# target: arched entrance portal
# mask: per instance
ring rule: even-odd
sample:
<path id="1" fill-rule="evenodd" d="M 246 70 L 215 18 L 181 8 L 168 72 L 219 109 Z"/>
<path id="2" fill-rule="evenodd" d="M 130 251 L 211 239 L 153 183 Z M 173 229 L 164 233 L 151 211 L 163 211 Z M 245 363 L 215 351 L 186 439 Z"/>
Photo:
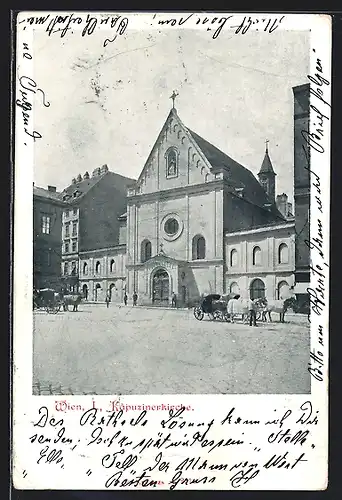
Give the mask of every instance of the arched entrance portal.
<path id="1" fill-rule="evenodd" d="M 152 284 L 152 302 L 155 304 L 167 304 L 169 301 L 170 289 L 169 280 L 169 276 L 166 270 L 162 269 L 158 269 L 153 275 Z"/>
<path id="2" fill-rule="evenodd" d="M 88 288 L 87 284 L 84 284 L 82 288 L 83 296 L 86 301 L 88 298 Z"/>
<path id="3" fill-rule="evenodd" d="M 259 279 L 255 279 L 251 284 L 250 289 L 250 298 L 253 300 L 259 298 L 264 298 L 265 296 L 265 285 L 263 281 Z"/>

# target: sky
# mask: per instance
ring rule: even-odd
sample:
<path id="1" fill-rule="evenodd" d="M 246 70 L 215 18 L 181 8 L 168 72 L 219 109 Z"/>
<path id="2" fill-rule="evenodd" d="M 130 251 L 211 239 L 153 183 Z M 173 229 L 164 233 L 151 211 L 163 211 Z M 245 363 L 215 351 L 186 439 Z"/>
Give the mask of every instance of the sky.
<path id="1" fill-rule="evenodd" d="M 176 108 L 179 116 L 184 124 L 256 174 L 260 168 L 265 153 L 265 140 L 269 139 L 269 152 L 276 175 L 276 194 L 284 192 L 293 200 L 293 100 L 292 87 L 306 83 L 309 70 L 309 31 L 277 31 L 267 35 L 262 32 L 249 32 L 242 36 L 223 30 L 215 41 L 204 31 L 189 29 L 161 31 L 128 30 L 114 42 L 103 47 L 103 31 L 84 38 L 79 36 L 49 37 L 44 32 L 34 33 L 34 75 L 38 86 L 43 89 L 50 104 L 48 108 L 36 107 L 34 113 L 35 127 L 43 136 L 35 143 L 34 160 L 34 182 L 39 186 L 55 185 L 59 191 L 71 183 L 72 178 L 105 164 L 114 172 L 133 178 L 138 177 L 169 112 L 172 104 L 170 97 L 173 90 L 177 90 Z"/>

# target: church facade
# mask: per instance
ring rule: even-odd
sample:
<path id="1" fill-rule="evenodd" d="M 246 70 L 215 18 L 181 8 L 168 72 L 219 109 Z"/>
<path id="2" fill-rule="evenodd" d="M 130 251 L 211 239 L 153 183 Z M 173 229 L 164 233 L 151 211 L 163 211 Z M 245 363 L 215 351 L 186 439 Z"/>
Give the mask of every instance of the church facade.
<path id="1" fill-rule="evenodd" d="M 270 299 L 279 298 L 294 282 L 295 255 L 294 220 L 277 209 L 274 172 L 267 148 L 257 180 L 251 172 L 184 125 L 173 106 L 136 183 L 129 187 L 127 197 L 126 246 L 125 250 L 126 278 L 124 288 L 130 297 L 136 291 L 139 304 L 169 305 L 173 292 L 177 295 L 178 303 L 188 305 L 194 302 L 203 294 L 238 292 L 244 297 L 265 296 Z"/>

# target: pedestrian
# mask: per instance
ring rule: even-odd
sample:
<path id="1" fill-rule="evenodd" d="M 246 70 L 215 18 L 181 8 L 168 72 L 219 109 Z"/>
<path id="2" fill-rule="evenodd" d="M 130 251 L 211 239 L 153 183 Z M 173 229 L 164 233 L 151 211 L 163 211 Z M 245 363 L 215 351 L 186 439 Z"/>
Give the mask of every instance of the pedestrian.
<path id="1" fill-rule="evenodd" d="M 124 301 L 125 307 L 127 305 L 128 297 L 126 292 L 125 290 L 124 297 Z"/>
<path id="2" fill-rule="evenodd" d="M 172 307 L 176 308 L 177 304 L 177 298 L 175 293 L 173 291 L 172 293 L 172 298 L 171 303 L 172 301 Z"/>
<path id="3" fill-rule="evenodd" d="M 109 309 L 109 304 L 111 300 L 110 291 L 107 291 L 105 299 L 107 309 L 108 307 Z"/>
<path id="4" fill-rule="evenodd" d="M 227 307 L 227 311 L 230 317 L 231 324 L 235 322 L 235 316 L 237 313 L 238 308 L 237 301 L 239 300 L 240 296 L 241 295 L 235 295 L 233 298 L 228 301 Z"/>
<path id="5" fill-rule="evenodd" d="M 138 296 L 136 292 L 137 291 L 134 291 L 133 295 L 132 299 L 133 297 L 133 306 L 136 306 L 137 304 L 137 300 Z"/>
<path id="6" fill-rule="evenodd" d="M 257 326 L 256 321 L 256 309 L 255 311 L 256 305 L 253 299 L 250 299 L 249 302 L 249 326 Z"/>

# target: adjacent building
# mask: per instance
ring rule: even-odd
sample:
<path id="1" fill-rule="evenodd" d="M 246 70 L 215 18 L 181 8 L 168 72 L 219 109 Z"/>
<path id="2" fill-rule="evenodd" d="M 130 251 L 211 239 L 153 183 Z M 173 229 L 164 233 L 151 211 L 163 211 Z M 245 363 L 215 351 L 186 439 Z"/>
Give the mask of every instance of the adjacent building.
<path id="1" fill-rule="evenodd" d="M 62 191 L 62 199 L 67 205 L 63 213 L 62 226 L 62 276 L 64 287 L 70 290 L 81 290 L 89 301 L 103 301 L 108 289 L 121 300 L 125 282 L 125 261 L 126 249 L 125 226 L 126 198 L 127 188 L 133 183 L 132 179 L 110 172 L 106 164 L 93 170 L 91 175 L 87 172 L 72 179 L 71 184 Z"/>
<path id="2" fill-rule="evenodd" d="M 293 87 L 294 103 L 294 191 L 295 213 L 296 247 L 295 254 L 295 273 L 296 285 L 295 290 L 299 308 L 308 303 L 308 296 L 307 291 L 310 281 L 310 251 L 307 243 L 310 237 L 310 153 L 302 133 L 309 130 L 309 116 L 310 104 L 309 100 L 310 92 L 310 88 L 309 84 Z"/>
<path id="3" fill-rule="evenodd" d="M 33 285 L 35 289 L 50 288 L 60 288 L 61 276 L 62 248 L 61 238 L 62 226 L 62 216 L 64 205 L 61 193 L 57 192 L 56 187 L 50 186 L 46 189 L 33 185 Z"/>

